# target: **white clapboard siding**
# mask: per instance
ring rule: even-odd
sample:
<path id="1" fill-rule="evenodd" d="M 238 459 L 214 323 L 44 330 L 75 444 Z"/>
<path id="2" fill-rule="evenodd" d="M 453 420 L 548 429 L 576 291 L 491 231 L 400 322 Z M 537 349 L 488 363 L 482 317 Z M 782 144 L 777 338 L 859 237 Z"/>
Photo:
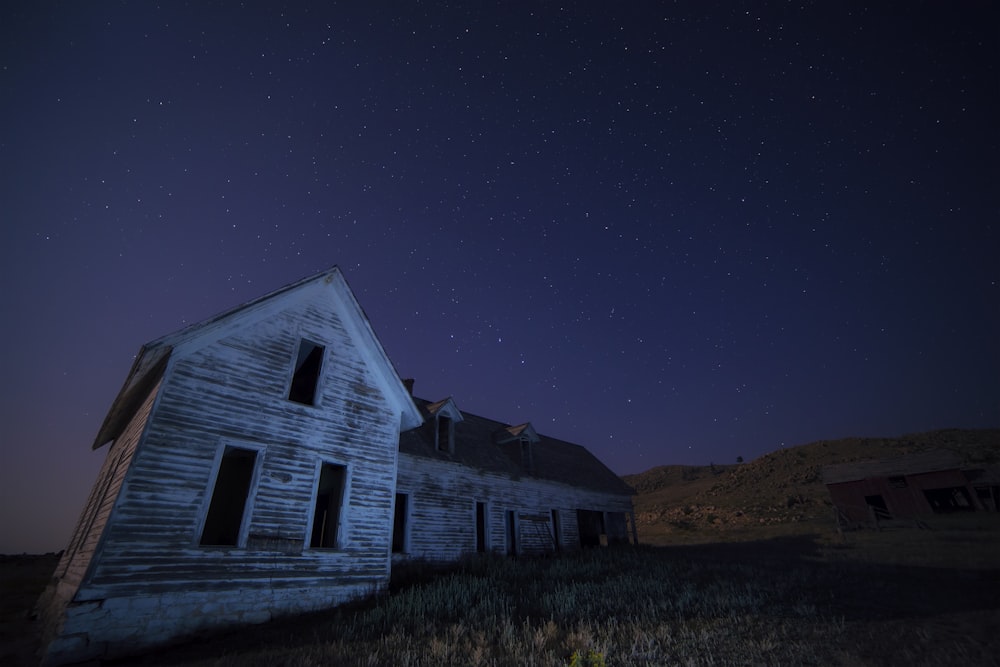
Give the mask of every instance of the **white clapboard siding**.
<path id="1" fill-rule="evenodd" d="M 487 525 L 489 550 L 507 553 L 507 512 L 515 512 L 517 554 L 536 555 L 553 551 L 551 510 L 559 512 L 560 549 L 577 549 L 580 543 L 576 515 L 577 509 L 591 509 L 624 514 L 632 511 L 630 497 L 590 491 L 579 487 L 525 477 L 516 478 L 472 470 L 462 464 L 401 453 L 397 476 L 397 493 L 408 494 L 407 557 L 428 559 L 434 561 L 451 561 L 476 550 L 476 502 L 487 502 L 488 516 Z"/>
<path id="2" fill-rule="evenodd" d="M 101 432 L 115 438 L 59 571 L 47 613 L 48 664 L 126 653 L 209 627 L 257 622 L 279 615 L 327 607 L 387 585 L 396 461 L 400 428 L 421 419 L 341 277 L 334 272 L 150 344 L 143 351 L 163 358 L 161 381 L 119 434 L 115 432 L 128 406 L 120 396 Z M 257 452 L 256 469 L 238 546 L 200 546 L 200 535 L 221 453 L 228 444 Z M 325 461 L 346 469 L 336 549 L 310 548 L 311 523 L 320 468 Z M 316 405 L 302 405 L 286 398 L 301 339 L 326 347 Z M 143 381 L 132 374 L 122 395 Z M 150 365 L 137 362 L 140 375 Z"/>

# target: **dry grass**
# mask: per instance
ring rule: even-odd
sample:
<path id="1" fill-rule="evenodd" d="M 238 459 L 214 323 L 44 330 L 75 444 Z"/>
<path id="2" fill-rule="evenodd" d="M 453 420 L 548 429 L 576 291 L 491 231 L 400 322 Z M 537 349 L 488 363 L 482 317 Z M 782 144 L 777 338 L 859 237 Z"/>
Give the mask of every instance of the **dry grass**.
<path id="1" fill-rule="evenodd" d="M 764 539 L 652 547 L 590 550 L 548 559 L 515 561 L 499 557 L 471 559 L 445 572 L 417 566 L 398 572 L 392 594 L 328 612 L 290 619 L 197 641 L 152 655 L 114 662 L 119 665 L 226 667 L 240 665 L 607 665 L 893 665 L 996 664 L 1000 649 L 1000 569 L 1000 515 L 979 514 L 937 519 L 929 531 L 895 525 L 881 532 L 861 531 L 840 536 L 829 526 L 820 534 L 788 534 Z M 37 571 L 17 585 L 26 609 L 29 589 L 42 586 Z M 28 576 L 25 561 L 20 561 L 5 582 Z M 5 653 L 5 664 L 20 664 L 12 653 Z"/>
<path id="2" fill-rule="evenodd" d="M 393 593 L 332 611 L 275 622 L 115 663 L 121 665 L 225 667 L 240 665 L 537 665 L 541 666 L 720 665 L 906 665 L 1000 664 L 1000 533 L 1000 513 L 928 518 L 929 531 L 901 523 L 838 535 L 818 473 L 823 464 L 951 444 L 962 447 L 968 461 L 995 462 L 1000 431 L 981 432 L 939 432 L 897 439 L 835 441 L 782 450 L 745 465 L 687 470 L 678 466 L 663 467 L 632 484 L 644 492 L 636 498 L 641 539 L 662 546 L 593 550 L 543 560 L 471 559 L 444 573 L 418 567 L 397 571 Z M 20 640 L 1 648 L 0 663 L 25 665 L 24 638 L 30 635 L 25 615 L 55 563 L 36 562 L 34 574 L 26 561 L 4 561 L 4 640 Z"/>
<path id="3" fill-rule="evenodd" d="M 344 664 L 351 665 L 698 665 L 881 665 L 996 664 L 1000 642 L 992 628 L 1000 627 L 1000 582 L 996 563 L 1000 518 L 994 515 L 977 521 L 944 521 L 932 531 L 900 528 L 851 534 L 842 542 L 832 530 L 822 535 L 791 535 L 756 541 L 594 550 L 542 560 L 473 559 L 444 574 L 416 573 L 391 594 L 356 606 L 279 623 L 122 664 L 211 666 Z"/>

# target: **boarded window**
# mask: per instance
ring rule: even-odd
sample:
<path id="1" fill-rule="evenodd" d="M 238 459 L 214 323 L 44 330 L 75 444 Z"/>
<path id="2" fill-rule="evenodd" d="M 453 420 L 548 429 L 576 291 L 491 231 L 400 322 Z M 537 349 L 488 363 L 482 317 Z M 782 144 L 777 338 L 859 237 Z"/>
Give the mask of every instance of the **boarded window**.
<path id="1" fill-rule="evenodd" d="M 255 466 L 257 453 L 253 450 L 227 446 L 222 457 L 213 492 L 199 544 L 209 546 L 237 546 L 239 538 Z"/>
<path id="2" fill-rule="evenodd" d="M 395 553 L 405 553 L 407 549 L 408 507 L 408 494 L 397 493 L 395 497 L 395 504 L 392 543 L 392 551 Z"/>
<path id="3" fill-rule="evenodd" d="M 344 466 L 324 463 L 321 470 L 317 492 L 310 544 L 311 548 L 324 548 L 331 549 L 338 547 L 338 534 L 340 523 L 346 470 Z"/>
<path id="4" fill-rule="evenodd" d="M 437 420 L 437 446 L 438 450 L 448 452 L 453 451 L 451 445 L 452 419 L 444 415 L 438 415 Z"/>
<path id="5" fill-rule="evenodd" d="M 476 502 L 476 550 L 480 553 L 484 553 L 488 550 L 487 531 L 487 518 L 486 503 L 482 502 Z"/>
<path id="6" fill-rule="evenodd" d="M 299 347 L 295 367 L 288 395 L 289 400 L 308 405 L 315 405 L 317 391 L 325 350 L 323 346 L 305 340 L 301 340 Z"/>

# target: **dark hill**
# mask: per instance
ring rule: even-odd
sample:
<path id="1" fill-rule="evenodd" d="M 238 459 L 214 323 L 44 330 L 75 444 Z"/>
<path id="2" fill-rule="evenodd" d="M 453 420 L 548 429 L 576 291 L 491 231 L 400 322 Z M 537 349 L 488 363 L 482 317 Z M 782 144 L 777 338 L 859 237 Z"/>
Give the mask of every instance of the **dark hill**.
<path id="1" fill-rule="evenodd" d="M 637 491 L 634 501 L 641 540 L 655 542 L 695 536 L 721 538 L 726 533 L 744 533 L 752 529 L 777 528 L 801 523 L 820 524 L 827 521 L 833 526 L 829 496 L 821 480 L 821 469 L 825 465 L 899 456 L 909 453 L 938 449 L 954 451 L 970 466 L 997 464 L 1000 460 L 1000 429 L 949 429 L 889 438 L 851 438 L 823 441 L 781 449 L 744 464 L 727 466 L 663 466 L 622 478 Z"/>

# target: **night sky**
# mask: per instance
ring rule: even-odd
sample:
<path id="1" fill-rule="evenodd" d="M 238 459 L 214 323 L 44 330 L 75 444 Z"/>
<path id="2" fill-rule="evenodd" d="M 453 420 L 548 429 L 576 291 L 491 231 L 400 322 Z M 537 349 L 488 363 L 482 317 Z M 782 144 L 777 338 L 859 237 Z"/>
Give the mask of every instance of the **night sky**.
<path id="1" fill-rule="evenodd" d="M 416 395 L 434 400 L 451 395 L 462 409 L 584 444 L 621 475 L 669 463 L 734 463 L 785 446 L 845 436 L 890 436 L 936 428 L 1000 426 L 999 17 L 991 2 L 738 3 L 684 3 L 268 3 L 8 2 L 0 12 L 0 322 L 3 436 L 0 442 L 0 553 L 63 549 L 104 457 L 89 447 L 141 344 L 334 265 L 340 266 L 401 376 L 416 378 Z"/>

